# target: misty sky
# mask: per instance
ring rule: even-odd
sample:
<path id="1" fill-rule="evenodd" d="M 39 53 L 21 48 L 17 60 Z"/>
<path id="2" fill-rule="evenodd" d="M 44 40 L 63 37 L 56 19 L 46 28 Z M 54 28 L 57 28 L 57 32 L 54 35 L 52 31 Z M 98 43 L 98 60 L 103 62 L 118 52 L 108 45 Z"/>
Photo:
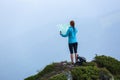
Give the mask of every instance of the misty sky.
<path id="1" fill-rule="evenodd" d="M 95 56 L 95 54 L 111 56 L 119 60 L 120 60 L 120 5 L 120 0 L 1 0 L 0 3 L 0 80 L 22 80 L 27 77 L 33 75 L 37 73 L 37 71 L 41 70 L 48 64 L 55 62 L 66 61 L 64 60 L 70 61 L 69 54 L 67 38 L 63 38 L 59 35 L 59 31 L 57 25 L 60 24 L 69 24 L 69 20 L 74 20 L 79 33 L 77 35 L 79 45 L 78 48 L 78 53 L 80 56 L 84 56 L 87 60 L 88 61 L 92 61 Z"/>

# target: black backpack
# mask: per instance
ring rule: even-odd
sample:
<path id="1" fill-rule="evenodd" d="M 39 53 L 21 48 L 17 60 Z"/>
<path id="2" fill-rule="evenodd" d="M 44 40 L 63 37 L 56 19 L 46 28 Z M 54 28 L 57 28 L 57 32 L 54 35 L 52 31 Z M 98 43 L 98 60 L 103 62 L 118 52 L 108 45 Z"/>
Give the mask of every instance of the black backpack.
<path id="1" fill-rule="evenodd" d="M 85 62 L 86 64 L 86 58 L 84 57 L 80 57 L 78 54 L 77 58 L 77 62 L 74 64 L 80 66 L 81 65 Z"/>

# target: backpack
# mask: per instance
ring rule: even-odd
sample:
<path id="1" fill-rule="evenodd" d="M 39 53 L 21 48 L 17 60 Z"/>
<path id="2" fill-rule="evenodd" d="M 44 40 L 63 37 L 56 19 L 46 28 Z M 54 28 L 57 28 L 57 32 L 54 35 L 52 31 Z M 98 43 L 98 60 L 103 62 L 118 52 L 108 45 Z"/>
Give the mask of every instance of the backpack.
<path id="1" fill-rule="evenodd" d="M 80 66 L 81 65 L 85 62 L 86 64 L 86 58 L 84 57 L 80 57 L 78 54 L 77 58 L 77 62 L 74 64 Z"/>

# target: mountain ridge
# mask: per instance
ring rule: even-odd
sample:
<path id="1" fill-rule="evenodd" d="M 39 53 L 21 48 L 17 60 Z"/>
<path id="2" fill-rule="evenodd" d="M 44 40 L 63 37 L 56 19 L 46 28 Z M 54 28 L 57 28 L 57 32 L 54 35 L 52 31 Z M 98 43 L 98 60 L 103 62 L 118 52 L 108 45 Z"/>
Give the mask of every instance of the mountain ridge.
<path id="1" fill-rule="evenodd" d="M 120 71 L 119 73 L 120 67 L 120 61 L 119 61 L 116 59 L 109 56 L 105 56 L 105 55 L 98 56 L 96 55 L 94 59 L 95 60 L 93 60 L 89 62 L 83 63 L 80 65 L 73 65 L 69 62 L 65 61 L 59 62 L 55 62 L 46 66 L 43 70 L 34 75 L 24 79 L 25 80 L 120 80 Z"/>

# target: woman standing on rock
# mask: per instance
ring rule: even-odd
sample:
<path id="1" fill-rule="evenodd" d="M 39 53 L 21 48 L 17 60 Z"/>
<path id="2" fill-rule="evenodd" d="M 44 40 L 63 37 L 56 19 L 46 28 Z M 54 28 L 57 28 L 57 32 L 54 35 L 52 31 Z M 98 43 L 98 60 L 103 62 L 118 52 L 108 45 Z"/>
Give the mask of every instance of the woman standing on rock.
<path id="1" fill-rule="evenodd" d="M 76 37 L 77 29 L 75 27 L 75 23 L 72 19 L 72 21 L 70 21 L 70 26 L 67 31 L 66 34 L 62 34 L 61 30 L 60 33 L 60 35 L 63 37 L 68 37 L 68 42 L 70 54 L 70 56 L 72 64 L 74 64 L 74 58 L 73 53 L 75 53 L 75 60 L 77 63 L 77 49 L 78 43 Z"/>

